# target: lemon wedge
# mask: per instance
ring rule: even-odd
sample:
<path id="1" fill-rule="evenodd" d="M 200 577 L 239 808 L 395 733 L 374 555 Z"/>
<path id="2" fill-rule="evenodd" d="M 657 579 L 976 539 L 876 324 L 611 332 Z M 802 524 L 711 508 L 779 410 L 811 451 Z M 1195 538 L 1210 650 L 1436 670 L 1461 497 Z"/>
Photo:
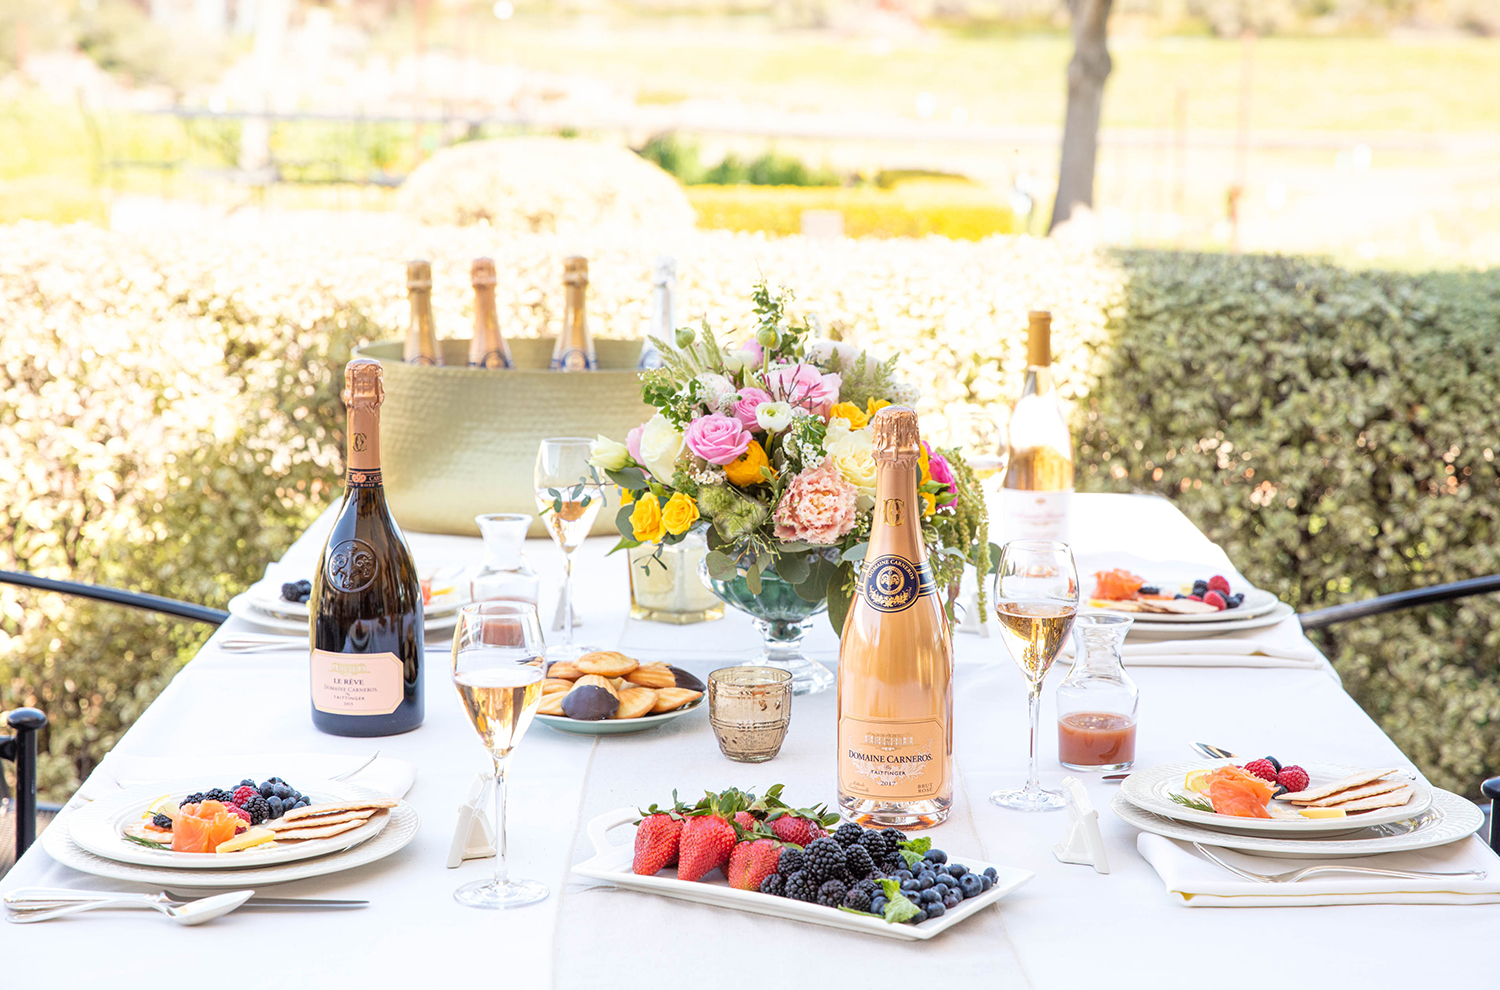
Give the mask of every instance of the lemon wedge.
<path id="1" fill-rule="evenodd" d="M 160 812 L 174 817 L 178 809 L 177 803 L 168 795 L 162 795 L 151 802 L 145 814 L 149 818 Z"/>
<path id="2" fill-rule="evenodd" d="M 1204 782 L 1204 778 L 1212 771 L 1207 769 L 1200 769 L 1187 773 L 1184 786 L 1186 790 L 1193 792 L 1206 794 L 1209 790 Z"/>
<path id="3" fill-rule="evenodd" d="M 1346 812 L 1341 808 L 1334 807 L 1312 808 L 1300 808 L 1300 812 L 1303 817 L 1311 819 L 1328 819 L 1343 818 L 1347 817 Z"/>

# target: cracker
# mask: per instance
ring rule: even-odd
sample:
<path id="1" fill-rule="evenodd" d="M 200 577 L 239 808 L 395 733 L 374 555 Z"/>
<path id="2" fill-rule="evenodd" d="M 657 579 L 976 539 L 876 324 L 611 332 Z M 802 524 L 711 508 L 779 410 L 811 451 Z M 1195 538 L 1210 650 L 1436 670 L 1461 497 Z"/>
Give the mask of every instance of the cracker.
<path id="1" fill-rule="evenodd" d="M 1414 793 L 1414 788 L 1409 785 L 1403 785 L 1400 789 L 1379 795 L 1349 802 L 1338 806 L 1348 814 L 1384 808 L 1403 806 L 1409 802 Z"/>
<path id="2" fill-rule="evenodd" d="M 387 798 L 378 798 L 307 806 L 284 813 L 283 820 L 290 821 L 350 811 L 387 809 L 395 807 L 398 801 Z"/>
<path id="3" fill-rule="evenodd" d="M 1291 800 L 1293 804 L 1304 807 L 1325 807 L 1342 805 L 1347 802 L 1390 792 L 1407 785 L 1405 780 L 1398 779 L 1383 779 L 1370 784 L 1352 788 L 1321 798 L 1310 801 L 1299 799 L 1294 796 Z"/>
<path id="4" fill-rule="evenodd" d="M 1280 800 L 1294 800 L 1300 803 L 1311 802 L 1351 788 L 1371 783 L 1392 773 L 1398 772 L 1396 768 L 1386 768 L 1382 769 L 1363 771 L 1318 787 L 1305 789 L 1299 792 L 1283 794 L 1278 796 Z"/>
<path id="5" fill-rule="evenodd" d="M 320 826 L 278 830 L 274 833 L 277 841 L 288 841 L 327 838 L 361 827 L 367 823 L 365 819 Z"/>
<path id="6" fill-rule="evenodd" d="M 295 819 L 288 821 L 285 817 L 268 821 L 264 826 L 275 831 L 307 827 L 337 824 L 349 821 L 363 821 L 376 813 L 376 809 L 364 809 L 308 818 Z"/>

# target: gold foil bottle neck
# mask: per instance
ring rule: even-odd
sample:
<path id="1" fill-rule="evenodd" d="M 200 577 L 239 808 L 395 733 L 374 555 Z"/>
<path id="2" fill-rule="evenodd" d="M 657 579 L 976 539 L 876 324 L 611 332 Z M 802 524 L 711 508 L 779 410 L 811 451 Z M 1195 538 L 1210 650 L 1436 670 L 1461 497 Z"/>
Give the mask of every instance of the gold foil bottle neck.
<path id="1" fill-rule="evenodd" d="M 564 282 L 568 285 L 585 285 L 589 284 L 588 267 L 588 259 L 581 256 L 571 256 L 564 259 Z"/>
<path id="2" fill-rule="evenodd" d="M 887 406 L 878 411 L 872 421 L 872 441 L 874 457 L 880 461 L 904 460 L 918 457 L 920 449 L 920 438 L 917 415 L 911 408 L 898 406 Z"/>
<path id="3" fill-rule="evenodd" d="M 1028 315 L 1028 366 L 1048 367 L 1051 363 L 1050 335 L 1051 331 L 1051 315 L 1049 311 L 1031 311 Z"/>
<path id="4" fill-rule="evenodd" d="M 432 284 L 431 265 L 427 260 L 412 260 L 407 263 L 407 287 L 409 291 L 430 289 Z"/>
<path id="5" fill-rule="evenodd" d="M 346 406 L 378 407 L 384 400 L 383 388 L 382 368 L 379 361 L 371 358 L 356 358 L 347 363 L 343 396 Z"/>
<path id="6" fill-rule="evenodd" d="M 471 267 L 471 282 L 474 287 L 493 286 L 497 281 L 495 263 L 491 258 L 483 257 L 473 260 Z"/>

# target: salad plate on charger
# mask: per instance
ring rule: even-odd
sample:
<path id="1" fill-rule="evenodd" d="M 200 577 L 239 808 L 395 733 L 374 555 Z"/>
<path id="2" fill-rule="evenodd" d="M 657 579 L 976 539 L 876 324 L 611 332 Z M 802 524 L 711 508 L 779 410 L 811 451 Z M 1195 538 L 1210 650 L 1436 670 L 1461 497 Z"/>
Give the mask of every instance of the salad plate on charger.
<path id="1" fill-rule="evenodd" d="M 1420 778 L 1403 779 L 1402 783 L 1411 788 L 1411 796 L 1401 805 L 1351 813 L 1344 817 L 1304 818 L 1287 802 L 1274 798 L 1269 802 L 1287 817 L 1257 818 L 1224 814 L 1202 808 L 1207 802 L 1206 796 L 1189 787 L 1189 776 L 1237 764 L 1232 760 L 1194 760 L 1160 765 L 1135 771 L 1122 782 L 1119 796 L 1133 806 L 1158 817 L 1193 824 L 1211 833 L 1229 832 L 1265 836 L 1299 836 L 1345 834 L 1376 826 L 1415 818 L 1425 812 L 1433 802 L 1433 788 Z M 1364 768 L 1310 762 L 1301 764 L 1310 779 L 1304 790 L 1309 792 L 1361 772 Z"/>
<path id="2" fill-rule="evenodd" d="M 1257 618 L 1273 611 L 1281 604 L 1274 594 L 1254 587 L 1236 574 L 1231 580 L 1204 565 L 1180 561 L 1154 561 L 1123 554 L 1112 554 L 1107 557 L 1108 566 L 1080 566 L 1080 578 L 1086 590 L 1093 581 L 1093 589 L 1084 607 L 1093 611 L 1114 611 L 1128 613 L 1140 624 L 1167 626 L 1218 625 Z M 1178 597 L 1192 594 L 1195 581 L 1225 581 L 1218 588 L 1229 587 L 1224 597 L 1239 596 L 1236 604 L 1222 608 Z"/>
<path id="3" fill-rule="evenodd" d="M 1130 629 L 1130 635 L 1167 636 L 1184 639 L 1206 638 L 1232 632 L 1237 632 L 1276 626 L 1296 613 L 1292 606 L 1278 601 L 1267 611 L 1252 617 L 1241 616 L 1214 622 L 1184 623 L 1160 622 L 1152 621 L 1156 616 L 1131 615 L 1134 620 Z M 1106 608 L 1101 608 L 1097 611 L 1111 611 Z"/>

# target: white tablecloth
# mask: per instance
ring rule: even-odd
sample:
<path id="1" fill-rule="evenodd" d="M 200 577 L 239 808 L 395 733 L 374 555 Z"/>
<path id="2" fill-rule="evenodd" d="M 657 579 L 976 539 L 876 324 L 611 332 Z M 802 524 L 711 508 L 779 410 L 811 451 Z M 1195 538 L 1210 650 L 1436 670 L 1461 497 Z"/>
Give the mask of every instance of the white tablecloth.
<path id="1" fill-rule="evenodd" d="M 26 928 L 0 925 L 8 985 L 36 981 L 59 987 L 153 987 L 181 978 L 264 981 L 271 986 L 464 986 L 477 979 L 506 987 L 683 985 L 686 981 L 787 979 L 799 985 L 916 985 L 958 978 L 988 987 L 1264 987 L 1289 962 L 1307 985 L 1395 987 L 1488 979 L 1480 951 L 1492 942 L 1499 913 L 1494 907 L 1398 906 L 1187 910 L 1177 905 L 1135 847 L 1135 833 L 1106 810 L 1116 784 L 1090 782 L 1113 872 L 1106 876 L 1052 858 L 1066 818 L 1003 811 L 984 800 L 989 791 L 1019 781 L 1026 757 L 1024 682 L 998 640 L 958 634 L 955 745 L 959 776 L 953 817 L 933 833 L 935 844 L 956 853 L 1035 870 L 1037 878 L 1003 903 L 928 943 L 901 943 L 611 889 L 569 879 L 570 865 L 591 855 L 582 827 L 597 812 L 735 785 L 757 789 L 782 781 L 796 803 L 834 802 L 833 696 L 798 697 L 782 755 L 762 767 L 733 764 L 719 756 L 705 716 L 691 716 L 653 733 L 596 740 L 533 727 L 515 758 L 511 790 L 511 872 L 547 882 L 554 895 L 538 906 L 499 914 L 462 908 L 451 899 L 451 889 L 492 869 L 487 859 L 443 868 L 458 804 L 486 757 L 458 706 L 442 651 L 429 653 L 426 723 L 404 736 L 365 741 L 321 735 L 309 722 L 306 650 L 237 656 L 208 644 L 121 740 L 115 752 L 137 756 L 221 753 L 226 779 L 240 777 L 235 757 L 260 751 L 367 755 L 375 749 L 418 765 L 417 780 L 407 796 L 424 820 L 418 838 L 401 853 L 357 870 L 279 887 L 281 895 L 370 898 L 367 910 L 325 913 L 239 912 L 202 928 L 181 929 L 154 915 L 98 912 Z M 1291 760 L 1410 766 L 1325 669 L 1141 668 L 1132 672 L 1142 691 L 1138 760 L 1144 765 L 1188 758 L 1193 739 Z M 759 652 L 758 635 L 740 614 L 709 625 L 674 627 L 629 621 L 624 559 L 603 557 L 611 542 L 596 538 L 580 550 L 578 606 L 582 639 L 706 671 Z M 1078 496 L 1074 542 L 1083 553 L 1113 551 L 1202 563 L 1210 571 L 1232 573 L 1228 559 L 1166 501 L 1147 497 Z M 126 887 L 58 866 L 38 844 L 0 886 Z M 409 534 L 420 564 L 478 560 L 478 540 Z M 562 568 L 551 544 L 531 542 L 527 554 L 553 588 Z M 811 656 L 832 660 L 837 639 L 822 622 L 807 638 Z M 1049 733 L 1043 732 L 1044 783 L 1063 777 Z M 320 526 L 287 553 L 290 560 L 317 558 Z"/>

